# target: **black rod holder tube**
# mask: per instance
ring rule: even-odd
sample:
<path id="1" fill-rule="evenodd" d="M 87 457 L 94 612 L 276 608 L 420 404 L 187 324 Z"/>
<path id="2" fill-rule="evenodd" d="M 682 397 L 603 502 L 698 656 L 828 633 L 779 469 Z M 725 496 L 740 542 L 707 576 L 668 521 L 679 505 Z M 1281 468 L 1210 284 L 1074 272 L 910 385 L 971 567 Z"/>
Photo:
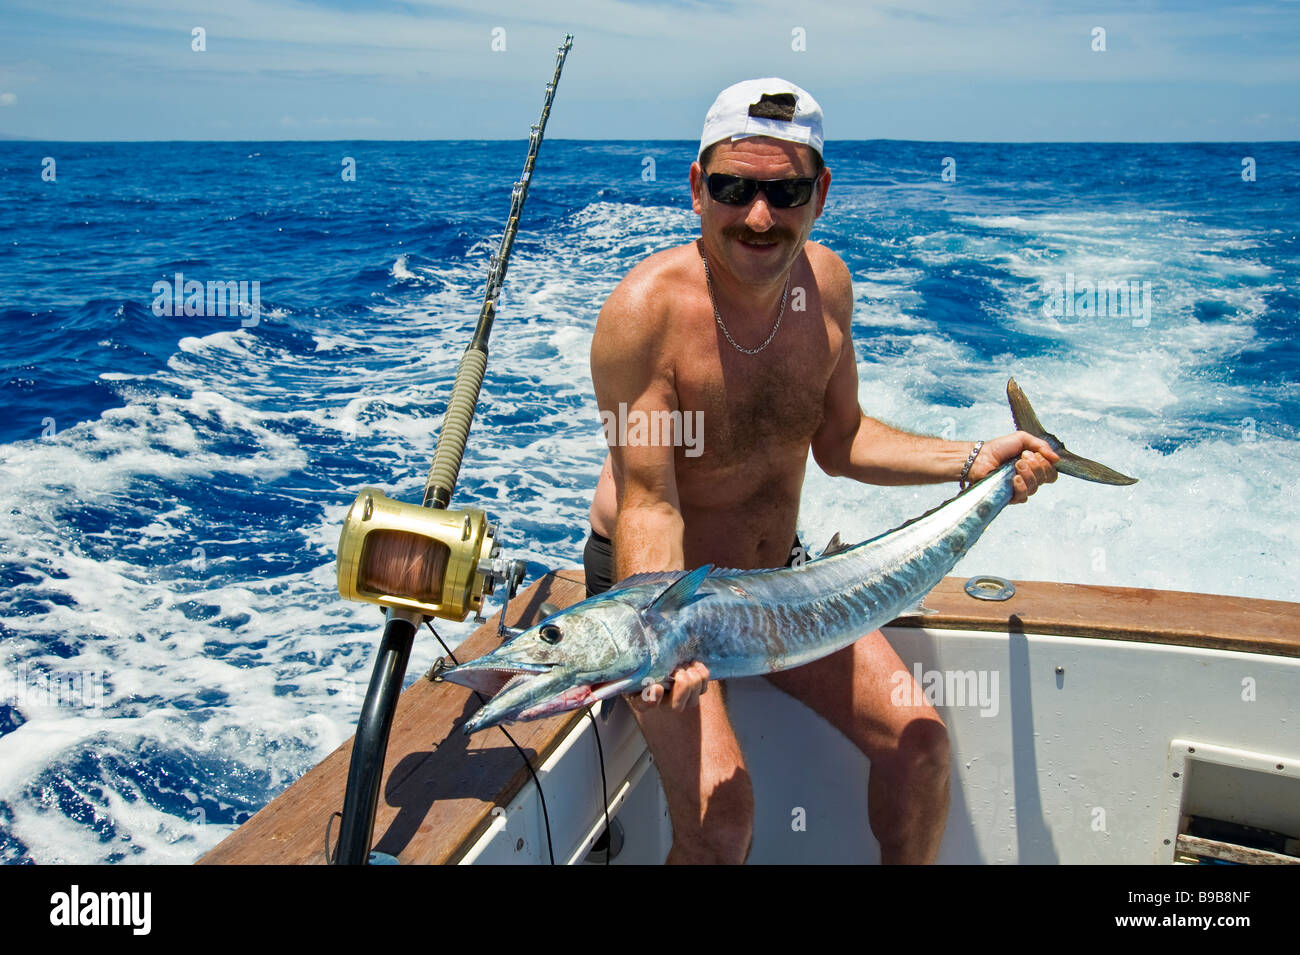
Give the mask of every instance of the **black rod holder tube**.
<path id="1" fill-rule="evenodd" d="M 397 701 L 413 644 L 416 626 L 411 620 L 390 614 L 383 635 L 377 659 L 358 722 L 349 770 L 339 841 L 335 862 L 344 865 L 364 865 L 368 862 L 384 761 Z"/>

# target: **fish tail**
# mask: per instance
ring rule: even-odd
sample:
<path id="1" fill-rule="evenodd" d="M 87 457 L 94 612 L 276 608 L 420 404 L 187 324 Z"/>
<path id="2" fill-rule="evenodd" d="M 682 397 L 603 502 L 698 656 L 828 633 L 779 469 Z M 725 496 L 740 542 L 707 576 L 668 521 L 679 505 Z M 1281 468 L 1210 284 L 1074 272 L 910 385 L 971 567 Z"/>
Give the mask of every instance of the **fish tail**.
<path id="1" fill-rule="evenodd" d="M 1060 456 L 1054 467 L 1058 472 L 1092 482 L 1111 485 L 1124 486 L 1137 483 L 1137 479 L 1120 473 L 1104 465 L 1070 452 L 1058 438 L 1045 430 L 1024 393 L 1013 379 L 1008 379 L 1007 396 L 1016 427 L 1045 441 Z"/>

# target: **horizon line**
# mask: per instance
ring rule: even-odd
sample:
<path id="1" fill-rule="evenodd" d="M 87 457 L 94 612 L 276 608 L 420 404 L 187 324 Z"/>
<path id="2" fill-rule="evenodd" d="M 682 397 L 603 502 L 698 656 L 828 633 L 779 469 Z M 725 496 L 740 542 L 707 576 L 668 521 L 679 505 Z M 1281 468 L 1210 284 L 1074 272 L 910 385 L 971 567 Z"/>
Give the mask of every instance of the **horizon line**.
<path id="1" fill-rule="evenodd" d="M 117 144 L 174 143 L 215 144 L 318 143 L 512 143 L 528 142 L 528 137 L 473 138 L 464 139 L 444 138 L 405 138 L 373 139 L 354 137 L 331 139 L 88 139 L 36 138 L 0 135 L 0 145 L 11 143 Z M 1300 139 L 1144 140 L 984 140 L 962 139 L 902 139 L 883 137 L 826 140 L 826 144 L 895 143 L 987 145 L 1227 145 L 1238 144 L 1267 145 L 1300 143 Z M 698 140 L 674 138 L 617 139 L 612 138 L 545 137 L 550 142 L 591 143 L 682 143 L 698 145 Z"/>

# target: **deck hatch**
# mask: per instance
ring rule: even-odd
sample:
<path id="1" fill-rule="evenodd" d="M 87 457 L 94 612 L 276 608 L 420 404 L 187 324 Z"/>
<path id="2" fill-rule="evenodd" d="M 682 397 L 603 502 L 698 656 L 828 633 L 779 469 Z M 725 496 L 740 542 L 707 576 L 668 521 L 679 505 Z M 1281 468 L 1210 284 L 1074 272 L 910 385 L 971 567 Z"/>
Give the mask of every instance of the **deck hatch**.
<path id="1" fill-rule="evenodd" d="M 1164 831 L 1157 847 L 1157 862 L 1189 864 L 1218 863 L 1259 864 L 1300 864 L 1300 759 L 1284 754 L 1268 754 L 1178 738 L 1171 742 L 1167 761 L 1162 826 Z"/>

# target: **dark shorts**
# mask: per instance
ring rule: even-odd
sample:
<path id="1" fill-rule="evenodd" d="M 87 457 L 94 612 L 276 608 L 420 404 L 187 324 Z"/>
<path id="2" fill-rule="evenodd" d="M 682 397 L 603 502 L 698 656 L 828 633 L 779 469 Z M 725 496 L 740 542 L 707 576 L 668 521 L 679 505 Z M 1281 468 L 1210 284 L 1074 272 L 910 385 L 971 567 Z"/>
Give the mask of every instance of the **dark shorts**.
<path id="1" fill-rule="evenodd" d="M 583 560 L 586 579 L 586 594 L 588 598 L 607 591 L 612 586 L 613 562 L 612 542 L 606 537 L 591 529 L 584 549 Z M 797 535 L 785 566 L 790 568 L 804 552 Z"/>

